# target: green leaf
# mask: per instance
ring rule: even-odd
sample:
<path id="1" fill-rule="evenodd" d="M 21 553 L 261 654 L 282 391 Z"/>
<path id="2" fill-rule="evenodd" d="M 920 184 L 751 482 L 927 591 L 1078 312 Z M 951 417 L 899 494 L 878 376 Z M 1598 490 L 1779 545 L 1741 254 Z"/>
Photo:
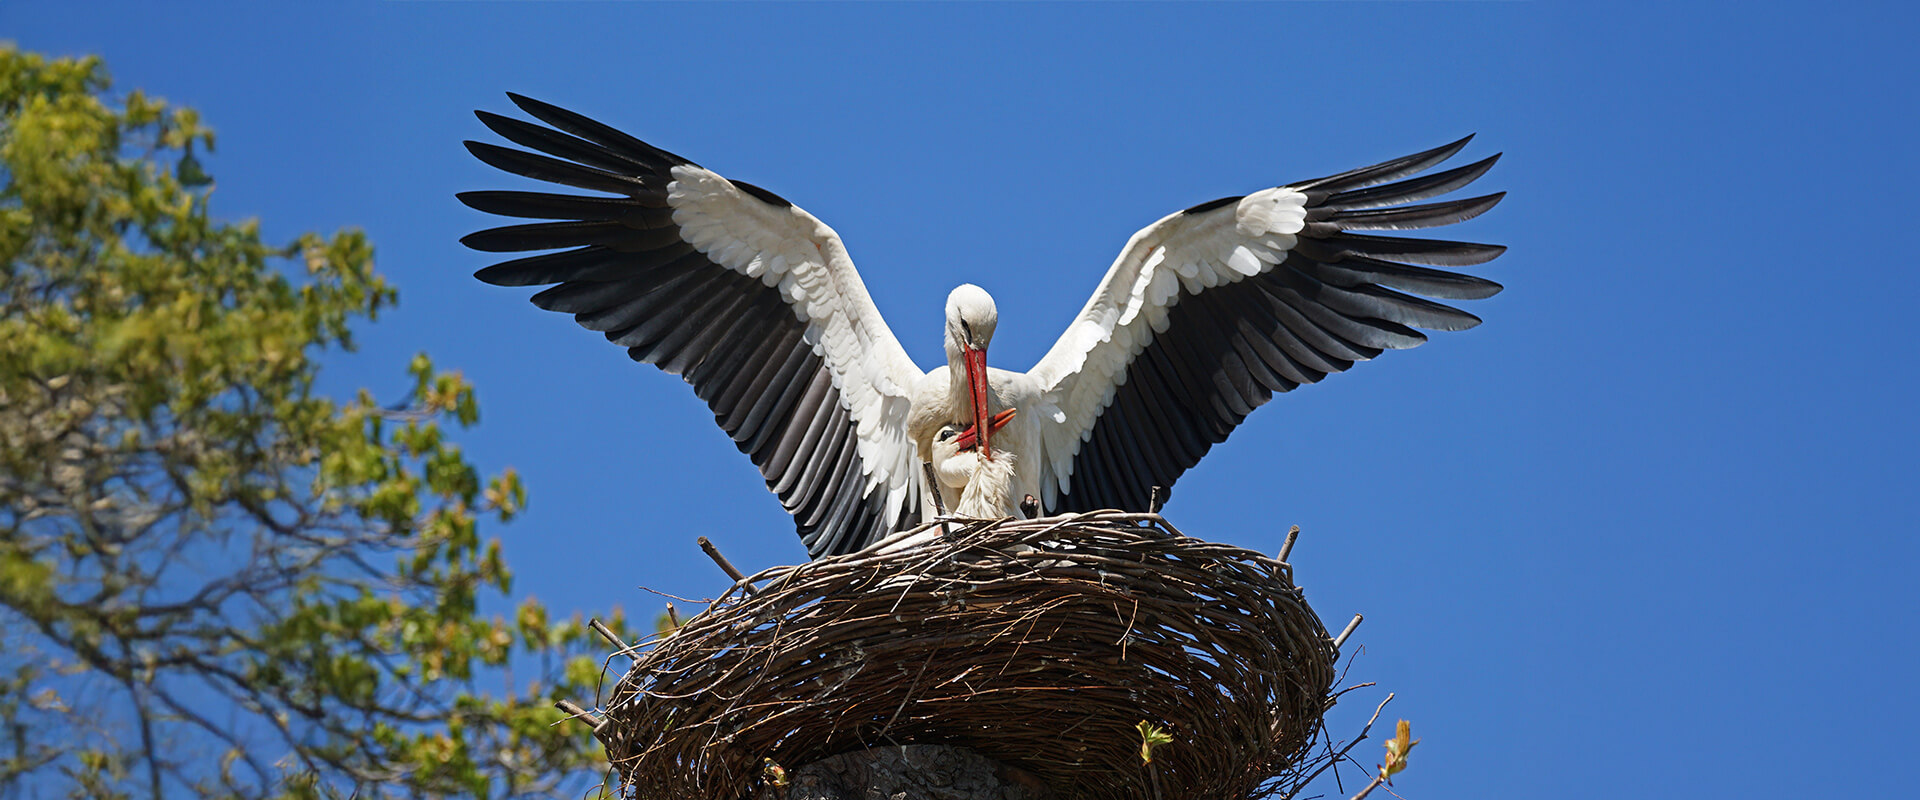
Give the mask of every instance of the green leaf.
<path id="1" fill-rule="evenodd" d="M 1152 754 L 1155 747 L 1170 743 L 1174 740 L 1170 734 L 1145 720 L 1141 720 L 1136 727 L 1141 737 L 1141 747 L 1140 752 L 1143 763 L 1150 765 L 1153 761 Z"/>

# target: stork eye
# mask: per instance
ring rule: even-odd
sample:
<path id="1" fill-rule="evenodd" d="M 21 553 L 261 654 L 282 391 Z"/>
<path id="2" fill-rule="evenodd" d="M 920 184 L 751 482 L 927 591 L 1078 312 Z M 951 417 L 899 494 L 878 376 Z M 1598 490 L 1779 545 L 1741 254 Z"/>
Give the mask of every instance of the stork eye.
<path id="1" fill-rule="evenodd" d="M 946 427 L 941 429 L 937 436 L 937 440 L 944 442 L 951 440 L 956 437 L 958 432 L 953 427 Z"/>
<path id="2" fill-rule="evenodd" d="M 963 317 L 959 322 L 966 340 L 970 344 L 973 340 L 973 338 L 969 324 Z"/>

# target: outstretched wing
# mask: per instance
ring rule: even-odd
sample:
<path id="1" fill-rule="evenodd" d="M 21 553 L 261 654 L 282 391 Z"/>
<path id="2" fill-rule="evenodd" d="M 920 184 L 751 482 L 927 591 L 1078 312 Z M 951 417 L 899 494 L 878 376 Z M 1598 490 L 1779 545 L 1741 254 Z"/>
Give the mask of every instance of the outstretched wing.
<path id="1" fill-rule="evenodd" d="M 1042 485 L 1048 510 L 1143 509 L 1154 486 L 1170 489 L 1175 480 L 1271 395 L 1310 383 L 1388 350 L 1413 347 L 1426 340 L 1415 328 L 1458 331 L 1480 323 L 1473 314 L 1402 292 L 1449 300 L 1481 299 L 1499 292 L 1500 284 L 1433 268 L 1479 265 L 1501 254 L 1505 247 L 1355 233 L 1435 227 L 1473 218 L 1494 206 L 1504 194 L 1425 204 L 1417 202 L 1461 188 L 1489 170 L 1498 157 L 1414 178 L 1464 148 L 1471 136 L 1443 147 L 1345 173 L 1205 203 L 1161 219 L 1133 236 L 1070 329 L 1031 371 L 1066 422 L 1045 428 Z"/>
<path id="2" fill-rule="evenodd" d="M 458 195 L 470 208 L 510 217 L 548 220 L 481 230 L 461 241 L 485 252 L 557 251 L 498 263 L 475 273 L 480 280 L 500 286 L 554 285 L 531 297 L 540 308 L 573 314 L 579 323 L 627 349 L 631 357 L 686 379 L 794 517 L 810 555 L 848 553 L 919 519 L 920 479 L 905 427 L 912 383 L 922 375 L 880 316 L 835 231 L 808 213 L 764 189 L 733 181 L 581 115 L 514 94 L 513 103 L 546 126 L 479 111 L 479 119 L 497 134 L 537 153 L 470 141 L 465 146 L 483 162 L 517 175 L 597 192 L 607 196 L 511 191 L 475 191 Z"/>

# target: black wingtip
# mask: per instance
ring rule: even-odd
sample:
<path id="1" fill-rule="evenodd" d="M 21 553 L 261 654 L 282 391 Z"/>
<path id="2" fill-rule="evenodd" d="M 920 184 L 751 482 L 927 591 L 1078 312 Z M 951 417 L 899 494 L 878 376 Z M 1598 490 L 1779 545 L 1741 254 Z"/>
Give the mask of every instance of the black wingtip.
<path id="1" fill-rule="evenodd" d="M 1447 160 L 1464 148 L 1477 136 L 1477 132 L 1470 132 L 1463 137 L 1415 156 L 1423 161 L 1430 158 L 1436 163 Z"/>
<path id="2" fill-rule="evenodd" d="M 509 91 L 504 92 L 512 104 L 525 112 L 538 116 L 540 110 L 557 109 L 551 104 L 516 92 Z"/>
<path id="3" fill-rule="evenodd" d="M 539 280 L 529 280 L 519 275 L 515 270 L 517 264 L 510 261 L 492 265 L 476 270 L 473 274 L 474 278 L 486 284 L 497 286 L 518 286 L 541 285 Z M 464 236 L 461 243 L 465 244 Z"/>
<path id="4" fill-rule="evenodd" d="M 540 121 L 568 134 L 612 149 L 629 157 L 643 160 L 663 159 L 670 165 L 698 165 L 683 157 L 656 147 L 618 129 L 582 114 L 509 91 L 508 98 L 519 108 Z"/>
<path id="5" fill-rule="evenodd" d="M 495 247 L 490 247 L 487 243 L 491 240 L 497 238 L 494 234 L 497 229 L 487 229 L 467 234 L 459 240 L 460 244 L 470 249 L 483 252 L 508 252 Z"/>
<path id="6" fill-rule="evenodd" d="M 476 158 L 492 167 L 511 173 L 525 175 L 524 169 L 515 165 L 517 161 L 528 158 L 545 158 L 531 155 L 515 149 L 489 143 L 472 140 L 464 140 L 462 145 Z"/>
<path id="7" fill-rule="evenodd" d="M 1415 171 L 1423 170 L 1435 164 L 1441 163 L 1451 158 L 1464 148 L 1476 137 L 1477 133 L 1469 133 L 1464 136 L 1449 143 L 1396 160 L 1410 164 L 1422 164 Z"/>
<path id="8" fill-rule="evenodd" d="M 1505 153 L 1502 151 L 1493 154 L 1469 166 L 1476 168 L 1475 179 L 1489 171 L 1498 163 Z"/>
<path id="9" fill-rule="evenodd" d="M 513 92 L 506 92 L 508 98 L 520 109 L 533 116 L 544 120 L 553 115 L 570 116 L 576 116 L 574 113 L 549 103 Z"/>
<path id="10" fill-rule="evenodd" d="M 1475 135 L 1471 133 L 1452 142 L 1410 155 L 1320 178 L 1291 184 L 1295 189 L 1312 194 L 1316 191 L 1332 193 L 1350 191 L 1388 182 L 1421 172 L 1449 159 L 1474 139 Z"/>
<path id="11" fill-rule="evenodd" d="M 489 129 L 499 133 L 501 126 L 515 122 L 512 118 L 485 110 L 475 110 L 474 114 L 479 121 Z"/>
<path id="12" fill-rule="evenodd" d="M 1353 211 L 1391 206 L 1418 201 L 1450 193 L 1471 184 L 1491 170 L 1499 158 L 1498 154 L 1470 164 L 1417 177 L 1406 178 L 1399 181 L 1336 192 L 1323 189 L 1307 191 L 1311 204 L 1330 211 Z"/>
<path id="13" fill-rule="evenodd" d="M 492 124 L 488 122 L 489 118 L 500 118 L 502 115 L 482 109 L 474 109 L 473 114 L 484 124 L 491 128 Z M 505 93 L 509 99 L 517 105 L 521 104 L 522 101 L 527 99 L 522 96 L 510 91 Z"/>

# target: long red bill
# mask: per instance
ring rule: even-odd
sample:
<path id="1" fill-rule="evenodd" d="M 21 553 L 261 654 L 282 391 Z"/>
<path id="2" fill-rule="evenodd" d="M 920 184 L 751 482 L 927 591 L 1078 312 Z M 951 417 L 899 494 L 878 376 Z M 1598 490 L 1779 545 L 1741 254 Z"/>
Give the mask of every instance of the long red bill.
<path id="1" fill-rule="evenodd" d="M 956 446 L 959 451 L 971 450 L 977 445 L 976 426 L 970 426 L 958 434 L 954 441 Z M 1005 426 L 1017 414 L 1017 409 L 1010 408 L 994 414 L 988 427 L 990 431 L 995 431 Z"/>
<path id="2" fill-rule="evenodd" d="M 986 357 L 985 350 L 968 347 L 965 353 L 965 367 L 969 385 L 974 427 L 978 432 L 979 450 L 982 457 L 991 458 L 989 414 Z"/>

